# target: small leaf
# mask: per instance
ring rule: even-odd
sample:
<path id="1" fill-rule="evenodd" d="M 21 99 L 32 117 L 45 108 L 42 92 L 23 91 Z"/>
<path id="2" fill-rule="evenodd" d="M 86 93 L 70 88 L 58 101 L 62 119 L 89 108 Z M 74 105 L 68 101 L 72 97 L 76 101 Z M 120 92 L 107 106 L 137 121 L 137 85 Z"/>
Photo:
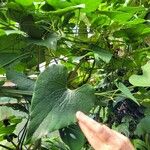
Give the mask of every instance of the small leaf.
<path id="1" fill-rule="evenodd" d="M 129 129 L 129 122 L 124 122 L 115 127 L 114 125 L 113 129 L 115 130 L 116 130 L 116 131 L 121 133 L 127 137 L 129 137 L 130 134 Z"/>
<path id="2" fill-rule="evenodd" d="M 145 116 L 147 117 L 143 118 L 137 126 L 135 133 L 136 131 L 136 135 L 137 134 L 140 136 L 145 134 L 148 133 L 150 134 L 150 116 Z"/>
<path id="3" fill-rule="evenodd" d="M 29 40 L 29 43 L 32 43 L 40 46 L 44 46 L 51 49 L 56 50 L 57 44 L 57 42 L 59 39 L 58 35 L 54 34 L 49 35 L 46 39 L 40 40 L 32 40 L 34 39 Z"/>
<path id="4" fill-rule="evenodd" d="M 132 142 L 135 148 L 141 150 L 147 150 L 147 147 L 145 142 L 139 139 L 134 139 Z"/>
<path id="5" fill-rule="evenodd" d="M 116 84 L 116 85 L 121 92 L 127 97 L 131 99 L 136 103 L 139 105 L 139 104 L 136 99 L 132 94 L 128 88 L 122 83 L 118 83 L 120 84 Z"/>
<path id="6" fill-rule="evenodd" d="M 148 61 L 148 63 L 141 67 L 143 71 L 143 74 L 141 75 L 133 75 L 129 78 L 129 82 L 133 85 L 135 86 L 148 87 L 150 86 L 150 64 Z"/>
<path id="7" fill-rule="evenodd" d="M 150 99 L 148 98 L 146 98 L 142 97 L 142 99 L 141 104 L 145 107 L 149 108 L 150 106 Z M 149 113 L 150 113 L 150 112 L 149 111 Z"/>
<path id="8" fill-rule="evenodd" d="M 80 126 L 75 125 L 71 125 L 67 127 L 59 130 L 60 135 L 63 142 L 69 146 L 70 150 L 81 150 L 81 149 L 83 146 L 85 142 L 85 138 L 82 132 L 79 127 Z"/>
<path id="9" fill-rule="evenodd" d="M 15 129 L 16 125 L 12 125 L 8 127 L 7 128 L 2 126 L 1 128 L 0 126 L 0 135 L 3 134 L 7 134 L 12 133 Z"/>
<path id="10" fill-rule="evenodd" d="M 30 79 L 25 75 L 22 73 L 16 72 L 12 70 L 8 70 L 6 73 L 6 75 L 7 79 L 11 81 L 17 85 L 18 89 L 22 90 L 26 90 L 33 91 L 34 86 L 35 82 L 34 80 Z"/>
<path id="11" fill-rule="evenodd" d="M 82 10 L 86 12 L 91 12 L 96 10 L 96 8 L 97 10 L 100 4 L 100 0 L 94 0 L 94 3 L 93 0 L 71 0 L 72 3 L 77 4 L 85 4 L 85 9 Z"/>
<path id="12" fill-rule="evenodd" d="M 74 90 L 71 90 L 67 88 L 67 70 L 64 66 L 60 65 L 51 65 L 51 66 L 47 68 L 44 72 L 40 74 L 36 83 L 34 92 L 31 105 L 30 120 L 28 128 L 27 141 L 28 142 L 31 140 L 35 140 L 45 135 L 49 132 L 57 130 L 67 126 L 76 122 L 76 120 L 75 113 L 79 110 L 83 111 L 84 112 L 89 112 L 92 107 L 93 107 L 95 100 L 94 90 L 93 87 L 87 84 L 80 87 Z"/>
<path id="13" fill-rule="evenodd" d="M 92 45 L 91 48 L 91 49 L 95 50 L 93 51 L 94 53 L 94 55 L 97 60 L 100 59 L 107 63 L 109 63 L 110 59 L 111 61 L 112 55 L 109 51 L 108 51 L 101 48 L 102 47 Z"/>

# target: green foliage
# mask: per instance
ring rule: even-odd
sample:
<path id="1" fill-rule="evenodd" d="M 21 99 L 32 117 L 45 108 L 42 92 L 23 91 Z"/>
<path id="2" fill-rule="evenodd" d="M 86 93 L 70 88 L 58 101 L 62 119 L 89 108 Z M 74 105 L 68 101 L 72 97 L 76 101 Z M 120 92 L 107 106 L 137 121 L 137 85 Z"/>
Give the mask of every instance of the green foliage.
<path id="1" fill-rule="evenodd" d="M 80 150 L 83 146 L 85 143 L 85 138 L 79 127 L 80 126 L 75 125 L 71 125 L 67 127 L 59 130 L 60 135 L 64 143 L 65 143 L 69 146 L 71 150 Z"/>
<path id="2" fill-rule="evenodd" d="M 121 92 L 122 90 L 122 93 L 126 96 L 128 96 L 126 97 L 132 99 L 135 103 L 139 104 L 136 99 L 132 94 L 130 91 L 124 84 L 120 83 L 118 84 L 117 85 L 118 88 Z"/>
<path id="3" fill-rule="evenodd" d="M 86 112 L 90 111 L 90 110 L 94 104 L 95 98 L 94 92 L 93 88 L 89 85 L 84 85 L 74 90 L 71 90 L 67 88 L 67 71 L 65 67 L 60 65 L 52 65 L 43 72 L 38 78 L 36 83 L 31 105 L 31 118 L 29 124 L 27 137 L 27 141 L 31 139 L 35 140 L 45 135 L 49 132 L 51 132 L 62 128 L 74 123 L 76 121 L 75 117 L 75 113 L 79 110 Z M 54 120 L 50 123 L 49 124 L 49 120 Z M 37 112 L 41 111 L 42 113 L 40 114 Z M 42 88 L 46 86 L 46 89 Z M 85 105 L 83 104 L 88 103 Z"/>
<path id="4" fill-rule="evenodd" d="M 32 5 L 33 1 L 34 0 L 15 0 L 16 2 L 23 6 L 28 6 Z"/>
<path id="5" fill-rule="evenodd" d="M 6 75 L 7 79 L 11 81 L 17 85 L 18 89 L 22 90 L 26 90 L 33 91 L 35 82 L 33 81 L 35 80 L 32 80 L 26 76 L 22 73 L 16 72 L 12 70 L 8 70 L 6 73 Z"/>
<path id="6" fill-rule="evenodd" d="M 130 83 L 135 86 L 139 86 L 148 87 L 150 86 L 150 63 L 148 63 L 143 66 L 142 67 L 143 75 L 132 75 L 129 79 Z"/>
<path id="7" fill-rule="evenodd" d="M 0 145 L 5 146 L 9 149 L 38 149 L 36 148 L 58 150 L 90 149 L 77 125 L 73 125 L 76 121 L 75 116 L 76 111 L 80 110 L 107 124 L 112 128 L 130 137 L 136 149 L 150 149 L 149 139 L 150 93 L 150 46 L 150 22 L 150 12 L 149 10 L 150 4 L 149 0 L 139 1 L 131 0 L 127 1 L 121 0 L 57 0 L 6 0 L 0 1 L 0 106 L 0 110 L 3 108 L 4 117 L 0 117 Z M 12 110 L 14 114 L 8 115 L 7 110 Z M 59 131 L 60 135 L 52 134 Z M 6 128 L 4 121 L 9 125 Z"/>

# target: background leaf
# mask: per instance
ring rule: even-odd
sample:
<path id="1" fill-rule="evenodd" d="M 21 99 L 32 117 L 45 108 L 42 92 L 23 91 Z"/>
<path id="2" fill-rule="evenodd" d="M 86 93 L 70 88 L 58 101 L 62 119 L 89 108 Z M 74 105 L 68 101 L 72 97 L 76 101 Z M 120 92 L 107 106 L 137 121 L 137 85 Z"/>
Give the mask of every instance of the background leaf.
<path id="1" fill-rule="evenodd" d="M 131 99 L 136 103 L 139 105 L 139 104 L 136 99 L 132 94 L 130 91 L 124 84 L 120 83 L 118 84 L 116 84 L 119 90 L 122 91 L 123 94 L 127 97 Z"/>
<path id="2" fill-rule="evenodd" d="M 133 85 L 136 86 L 149 87 L 150 85 L 150 64 L 148 61 L 148 63 L 141 67 L 143 72 L 143 74 L 141 75 L 133 75 L 129 78 L 129 82 Z"/>
<path id="3" fill-rule="evenodd" d="M 136 131 L 135 131 L 137 135 L 141 136 L 142 135 L 147 134 L 145 133 L 150 133 L 150 125 L 149 127 L 150 121 L 150 116 L 147 116 L 143 118 L 137 126 Z"/>
<path id="4" fill-rule="evenodd" d="M 28 6 L 32 5 L 33 1 L 34 0 L 15 0 L 16 2 L 23 6 Z"/>
<path id="5" fill-rule="evenodd" d="M 93 52 L 96 60 L 99 60 L 100 59 L 107 63 L 109 63 L 110 59 L 111 61 L 112 55 L 109 51 L 105 50 L 102 48 L 98 46 L 91 46 L 91 47 L 94 51 Z"/>
<path id="6" fill-rule="evenodd" d="M 18 89 L 22 90 L 26 90 L 33 91 L 34 86 L 35 82 L 35 81 L 29 78 L 25 75 L 22 73 L 17 72 L 12 70 L 8 70 L 6 73 L 6 75 L 7 79 L 11 81 L 16 84 L 17 88 L 18 86 Z"/>
<path id="7" fill-rule="evenodd" d="M 96 10 L 99 6 L 100 4 L 100 0 L 94 0 L 94 3 L 93 0 L 71 0 L 72 3 L 77 4 L 85 4 L 85 9 L 83 11 L 87 12 L 91 12 Z"/>
<path id="8" fill-rule="evenodd" d="M 79 127 L 80 126 L 75 125 L 71 125 L 69 126 L 59 130 L 60 136 L 63 142 L 67 144 L 71 150 L 81 150 L 81 149 L 83 146 L 85 142 L 85 138 L 82 132 Z"/>

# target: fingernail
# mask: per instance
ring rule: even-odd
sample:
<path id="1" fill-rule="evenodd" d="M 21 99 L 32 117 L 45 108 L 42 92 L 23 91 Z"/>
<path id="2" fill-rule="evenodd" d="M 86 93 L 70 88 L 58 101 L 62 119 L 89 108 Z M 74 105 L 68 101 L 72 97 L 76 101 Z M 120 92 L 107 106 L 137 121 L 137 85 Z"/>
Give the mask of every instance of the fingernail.
<path id="1" fill-rule="evenodd" d="M 81 111 L 77 111 L 76 114 L 77 120 L 83 113 Z"/>

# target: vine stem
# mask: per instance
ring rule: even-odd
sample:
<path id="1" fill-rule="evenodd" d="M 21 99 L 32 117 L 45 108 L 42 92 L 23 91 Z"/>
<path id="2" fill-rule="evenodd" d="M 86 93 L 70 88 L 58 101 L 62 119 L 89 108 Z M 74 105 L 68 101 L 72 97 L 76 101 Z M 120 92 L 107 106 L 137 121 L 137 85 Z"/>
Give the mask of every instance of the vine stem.
<path id="1" fill-rule="evenodd" d="M 95 93 L 96 96 L 99 96 L 108 95 L 108 93 L 113 93 L 117 91 L 118 90 L 111 90 L 113 91 L 108 91 L 99 93 Z"/>
<path id="2" fill-rule="evenodd" d="M 0 147 L 2 147 L 8 150 L 13 150 L 13 149 L 1 144 L 0 143 Z"/>
<path id="3" fill-rule="evenodd" d="M 114 95 L 118 95 L 116 93 L 121 90 L 117 89 L 115 90 L 113 90 L 99 93 L 97 92 L 94 94 L 97 96 L 109 95 L 107 94 L 111 93 Z M 127 88 L 130 89 L 134 88 L 134 86 L 130 86 L 130 87 Z"/>
<path id="4" fill-rule="evenodd" d="M 4 89 L 0 89 L 1 95 L 5 95 L 5 97 L 8 93 L 8 95 L 11 94 L 13 95 L 13 93 L 16 97 L 16 95 L 20 96 L 23 95 L 32 96 L 33 92 L 31 91 L 18 90 L 10 89 L 6 89 L 2 88 Z"/>
<path id="5" fill-rule="evenodd" d="M 23 101 L 20 102 L 22 103 L 14 102 L 10 102 L 4 103 L 0 103 L 0 106 L 10 106 L 11 104 L 11 106 L 19 104 L 29 104 L 27 102 Z"/>

